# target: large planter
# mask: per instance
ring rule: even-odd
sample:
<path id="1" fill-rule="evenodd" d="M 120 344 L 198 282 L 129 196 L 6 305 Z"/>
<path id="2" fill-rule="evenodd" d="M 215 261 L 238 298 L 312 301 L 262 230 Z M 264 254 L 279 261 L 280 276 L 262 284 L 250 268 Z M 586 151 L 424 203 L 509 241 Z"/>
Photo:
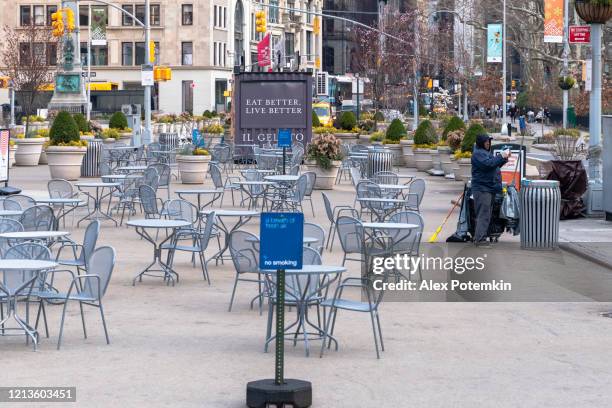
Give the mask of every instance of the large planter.
<path id="1" fill-rule="evenodd" d="M 591 24 L 605 24 L 612 16 L 612 5 L 608 5 L 594 4 L 590 1 L 576 0 L 575 4 L 575 8 L 578 14 L 586 23 Z"/>
<path id="2" fill-rule="evenodd" d="M 212 146 L 221 143 L 221 142 L 223 138 L 223 134 L 213 133 L 205 133 L 202 135 L 204 138 L 204 140 L 208 142 L 210 146 Z"/>
<path id="3" fill-rule="evenodd" d="M 446 176 L 453 173 L 453 164 L 451 161 L 451 151 L 450 147 L 446 146 L 438 146 L 437 150 L 439 155 L 441 168 L 444 172 Z"/>
<path id="4" fill-rule="evenodd" d="M 420 171 L 425 171 L 429 170 L 433 168 L 432 155 L 430 149 L 417 148 L 415 149 L 413 148 L 414 159 L 415 163 L 415 167 Z"/>
<path id="5" fill-rule="evenodd" d="M 208 170 L 209 163 L 212 156 L 177 155 L 176 160 L 178 164 L 178 167 L 180 174 L 182 184 L 203 184 Z"/>
<path id="6" fill-rule="evenodd" d="M 132 137 L 133 133 L 131 132 L 120 132 L 119 134 L 120 136 L 119 140 L 124 143 L 130 144 L 131 142 Z"/>
<path id="7" fill-rule="evenodd" d="M 358 140 L 359 140 L 359 144 L 367 145 L 370 144 L 370 139 L 371 135 L 367 134 L 360 134 Z"/>
<path id="8" fill-rule="evenodd" d="M 17 166 L 34 166 L 38 165 L 43 146 L 45 142 L 45 138 L 25 138 L 23 139 L 15 139 L 17 150 L 15 154 L 15 160 Z"/>
<path id="9" fill-rule="evenodd" d="M 442 171 L 440 157 L 439 152 L 436 147 L 435 149 L 431 149 L 432 163 L 432 169 L 435 170 Z"/>
<path id="10" fill-rule="evenodd" d="M 11 167 L 15 165 L 15 154 L 17 150 L 17 146 L 9 146 L 9 167 Z"/>
<path id="11" fill-rule="evenodd" d="M 400 145 L 402 149 L 403 161 L 405 166 L 412 168 L 416 167 L 414 159 L 414 155 L 412 145 L 413 147 L 414 141 L 411 139 L 400 140 Z"/>
<path id="12" fill-rule="evenodd" d="M 48 164 L 50 172 L 51 178 L 54 179 L 77 180 L 81 174 L 81 165 L 84 157 L 87 151 L 87 147 L 57 146 L 47 146 L 47 152 Z"/>
<path id="13" fill-rule="evenodd" d="M 471 177 L 471 171 L 472 167 L 471 160 L 470 158 L 463 158 L 458 160 L 458 167 L 459 169 L 457 173 L 455 173 L 455 179 L 457 180 L 464 181 L 468 181 Z"/>
<path id="14" fill-rule="evenodd" d="M 46 154 L 46 150 L 43 146 L 39 160 L 39 165 L 44 165 L 48 164 L 48 159 Z M 49 138 L 44 138 L 45 143 L 48 142 Z"/>
<path id="15" fill-rule="evenodd" d="M 357 133 L 348 133 L 338 132 L 340 133 L 335 133 L 334 136 L 339 139 L 342 143 L 353 144 L 357 143 L 358 141 L 360 142 L 359 134 Z M 369 136 L 368 138 L 368 144 L 369 142 Z"/>
<path id="16" fill-rule="evenodd" d="M 341 165 L 341 161 L 332 161 L 330 169 L 324 169 L 317 164 L 316 161 L 306 160 L 305 165 L 308 171 L 313 171 L 316 175 L 316 179 L 314 188 L 318 190 L 330 190 L 334 188 L 336 177 L 337 179 L 338 172 Z"/>
<path id="17" fill-rule="evenodd" d="M 393 166 L 397 167 L 403 165 L 402 146 L 399 144 L 386 144 L 385 147 L 387 149 L 393 154 Z"/>

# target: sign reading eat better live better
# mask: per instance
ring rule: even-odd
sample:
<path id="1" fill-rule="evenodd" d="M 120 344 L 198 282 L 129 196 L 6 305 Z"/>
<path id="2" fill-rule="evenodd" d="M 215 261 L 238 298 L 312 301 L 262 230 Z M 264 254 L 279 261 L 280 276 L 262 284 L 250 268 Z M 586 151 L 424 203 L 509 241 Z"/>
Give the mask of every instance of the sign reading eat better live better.
<path id="1" fill-rule="evenodd" d="M 307 110 L 305 104 L 309 102 L 304 96 L 304 88 L 303 83 L 295 82 L 271 82 L 248 82 L 241 84 L 241 92 L 239 101 L 241 121 L 242 126 L 246 128 L 280 128 L 303 129 L 307 128 Z"/>
<path id="2" fill-rule="evenodd" d="M 261 214 L 260 233 L 260 269 L 294 270 L 302 268 L 303 244 L 303 231 L 304 217 L 303 213 L 271 213 L 267 212 Z"/>

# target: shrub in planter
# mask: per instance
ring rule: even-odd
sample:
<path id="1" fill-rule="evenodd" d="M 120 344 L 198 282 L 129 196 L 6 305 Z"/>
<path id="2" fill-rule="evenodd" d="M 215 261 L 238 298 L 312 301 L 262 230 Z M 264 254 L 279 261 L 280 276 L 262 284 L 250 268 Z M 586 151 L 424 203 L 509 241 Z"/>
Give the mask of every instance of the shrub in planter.
<path id="1" fill-rule="evenodd" d="M 383 113 L 381 111 L 377 111 L 374 115 L 373 119 L 377 122 L 384 122 L 385 119 Z"/>
<path id="2" fill-rule="evenodd" d="M 464 130 L 465 128 L 465 124 L 462 119 L 456 116 L 452 116 L 448 121 L 448 122 L 445 127 L 442 134 L 442 140 L 447 140 L 448 134 L 451 132 L 459 130 Z"/>
<path id="3" fill-rule="evenodd" d="M 400 119 L 394 119 L 391 123 L 386 132 L 386 138 L 394 141 L 398 142 L 402 137 L 407 136 L 407 132 L 403 124 Z"/>
<path id="4" fill-rule="evenodd" d="M 381 131 L 377 131 L 379 132 L 374 132 L 370 137 L 370 139 L 369 139 L 371 143 L 376 142 L 383 142 L 381 141 L 385 140 L 385 133 Z"/>
<path id="5" fill-rule="evenodd" d="M 86 150 L 87 142 L 80 139 L 80 132 L 77 124 L 73 117 L 67 112 L 62 111 L 57 114 L 49 133 L 50 140 L 46 149 L 50 173 L 52 178 L 59 178 L 69 180 L 79 179 L 81 166 Z"/>
<path id="6" fill-rule="evenodd" d="M 91 128 L 89 124 L 84 115 L 80 113 L 73 114 L 73 118 L 76 123 L 78 127 L 80 132 L 87 133 L 91 131 Z"/>
<path id="7" fill-rule="evenodd" d="M 111 117 L 109 123 L 109 128 L 121 130 L 127 129 L 128 127 L 127 119 L 125 115 L 121 112 L 115 112 Z"/>
<path id="8" fill-rule="evenodd" d="M 316 136 L 308 146 L 305 165 L 310 171 L 314 171 L 316 175 L 315 189 L 333 189 L 334 185 L 342 159 L 341 146 L 340 140 L 330 133 Z"/>
<path id="9" fill-rule="evenodd" d="M 450 132 L 447 136 L 446 141 L 449 146 L 453 152 L 458 150 L 461 146 L 464 136 L 465 132 L 462 130 L 457 130 Z"/>
<path id="10" fill-rule="evenodd" d="M 465 153 L 466 152 L 472 152 L 474 144 L 476 143 L 476 139 L 478 135 L 487 133 L 485 129 L 482 125 L 478 124 L 472 124 L 465 133 L 461 146 L 461 151 Z"/>
<path id="11" fill-rule="evenodd" d="M 576 80 L 571 76 L 562 76 L 558 78 L 558 86 L 563 90 L 568 90 L 574 87 Z"/>
<path id="12" fill-rule="evenodd" d="M 367 120 L 360 120 L 358 124 L 358 128 L 362 130 L 364 132 L 368 133 L 372 132 L 376 130 L 376 123 L 374 120 L 370 119 L 365 119 Z"/>
<path id="13" fill-rule="evenodd" d="M 431 145 L 437 143 L 437 135 L 435 130 L 432 124 L 429 120 L 423 120 L 419 125 L 416 131 L 415 130 L 414 141 L 415 145 Z"/>
<path id="14" fill-rule="evenodd" d="M 313 133 L 316 134 L 329 134 L 327 133 L 333 134 L 338 132 L 338 129 L 334 128 L 335 127 L 320 126 L 318 127 L 313 127 Z"/>
<path id="15" fill-rule="evenodd" d="M 312 125 L 313 127 L 317 127 L 321 126 L 321 124 L 318 116 L 316 112 L 314 111 L 312 111 Z"/>
<path id="16" fill-rule="evenodd" d="M 105 140 L 112 139 L 116 140 L 119 139 L 120 135 L 118 131 L 119 130 L 107 128 L 109 129 L 104 129 L 99 135 L 101 139 Z"/>
<path id="17" fill-rule="evenodd" d="M 347 131 L 351 131 L 356 127 L 357 123 L 357 121 L 354 113 L 350 111 L 347 111 L 342 113 L 338 121 L 338 126 L 335 126 Z"/>

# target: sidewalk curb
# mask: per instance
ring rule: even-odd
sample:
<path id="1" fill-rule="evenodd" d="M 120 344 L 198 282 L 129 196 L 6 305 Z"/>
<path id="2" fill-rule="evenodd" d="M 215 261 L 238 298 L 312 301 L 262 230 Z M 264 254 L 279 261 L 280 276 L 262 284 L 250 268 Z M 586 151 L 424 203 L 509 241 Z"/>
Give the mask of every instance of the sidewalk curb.
<path id="1" fill-rule="evenodd" d="M 559 242 L 559 248 L 587 260 L 597 264 L 604 267 L 612 270 L 612 259 L 600 255 L 596 252 L 589 249 L 588 248 L 577 243 L 567 242 Z"/>

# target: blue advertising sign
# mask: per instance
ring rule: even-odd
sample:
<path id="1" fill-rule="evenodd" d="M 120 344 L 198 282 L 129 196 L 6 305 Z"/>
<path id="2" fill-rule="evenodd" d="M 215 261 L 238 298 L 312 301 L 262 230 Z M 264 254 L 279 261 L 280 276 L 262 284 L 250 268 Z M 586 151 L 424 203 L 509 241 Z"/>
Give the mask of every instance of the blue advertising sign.
<path id="1" fill-rule="evenodd" d="M 285 147 L 286 148 L 290 148 L 292 143 L 291 136 L 291 129 L 279 129 L 278 132 L 278 147 L 281 148 Z"/>
<path id="2" fill-rule="evenodd" d="M 260 268 L 265 269 L 272 269 L 293 270 L 302 268 L 303 242 L 303 233 L 304 217 L 303 213 L 271 213 L 267 212 L 261 214 L 260 233 Z"/>
<path id="3" fill-rule="evenodd" d="M 496 24 L 488 24 L 487 29 L 487 63 L 498 63 L 502 62 L 502 37 L 503 33 L 502 24 Z"/>
<path id="4" fill-rule="evenodd" d="M 193 129 L 192 132 L 192 142 L 194 146 L 203 148 L 204 146 L 205 148 L 205 142 L 203 137 L 198 129 Z"/>

